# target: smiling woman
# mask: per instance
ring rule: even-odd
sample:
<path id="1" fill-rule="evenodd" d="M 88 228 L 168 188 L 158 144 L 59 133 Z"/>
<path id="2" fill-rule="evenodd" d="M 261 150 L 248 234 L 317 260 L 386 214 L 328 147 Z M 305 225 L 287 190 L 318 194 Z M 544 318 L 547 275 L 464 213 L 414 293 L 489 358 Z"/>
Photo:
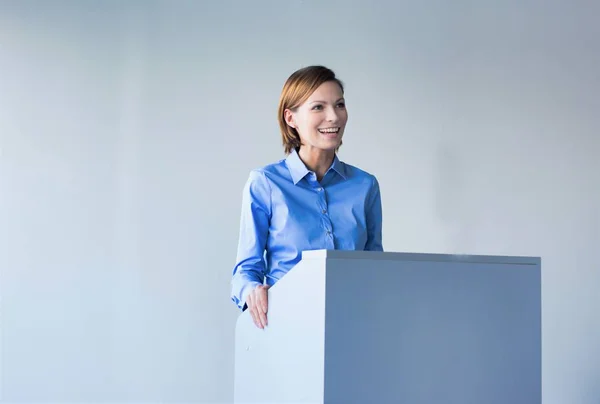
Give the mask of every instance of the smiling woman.
<path id="1" fill-rule="evenodd" d="M 342 138 L 348 116 L 343 96 L 344 90 L 343 84 L 330 69 L 320 66 L 311 66 L 294 72 L 287 81 L 281 93 L 278 111 L 278 118 L 286 153 L 289 154 L 294 149 L 305 152 L 309 150 L 315 152 L 319 144 L 322 150 L 330 150 L 334 146 L 336 151 L 342 143 Z M 335 134 L 329 139 L 318 136 L 317 131 L 322 134 L 327 133 Z M 324 158 L 332 153 L 317 153 L 313 154 L 315 158 L 322 154 Z M 309 158 L 304 154 L 301 159 Z M 306 148 L 300 146 L 311 146 Z M 330 139 L 329 143 L 324 142 Z"/>
<path id="2" fill-rule="evenodd" d="M 287 158 L 251 171 L 244 190 L 237 257 L 232 280 L 232 299 L 241 310 L 249 309 L 254 322 L 260 328 L 267 326 L 268 296 L 267 290 L 299 262 L 303 250 L 326 249 L 383 251 L 382 238 L 382 210 L 379 184 L 375 176 L 339 160 L 337 156 L 348 118 L 344 95 L 344 86 L 331 70 L 322 66 L 309 66 L 293 73 L 283 86 L 278 109 L 278 119 Z"/>

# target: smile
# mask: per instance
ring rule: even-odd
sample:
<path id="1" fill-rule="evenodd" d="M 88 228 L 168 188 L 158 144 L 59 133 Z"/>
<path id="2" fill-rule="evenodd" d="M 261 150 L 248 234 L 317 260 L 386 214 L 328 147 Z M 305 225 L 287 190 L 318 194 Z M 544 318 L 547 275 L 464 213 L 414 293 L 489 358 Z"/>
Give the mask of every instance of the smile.
<path id="1" fill-rule="evenodd" d="M 319 129 L 317 130 L 321 133 L 338 133 L 340 128 L 339 127 L 336 127 L 332 128 L 327 128 Z"/>

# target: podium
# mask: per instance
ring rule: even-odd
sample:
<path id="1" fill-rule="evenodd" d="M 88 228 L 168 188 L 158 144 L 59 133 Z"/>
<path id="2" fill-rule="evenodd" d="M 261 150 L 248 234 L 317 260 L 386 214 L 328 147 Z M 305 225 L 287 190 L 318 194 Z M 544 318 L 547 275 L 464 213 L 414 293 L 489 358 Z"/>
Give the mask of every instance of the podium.
<path id="1" fill-rule="evenodd" d="M 518 257 L 319 250 L 303 252 L 301 261 L 269 290 L 268 327 L 262 330 L 255 326 L 248 311 L 241 314 L 236 323 L 234 400 L 236 404 L 257 403 L 383 404 L 387 403 L 502 404 L 541 404 L 541 260 L 537 257 Z"/>

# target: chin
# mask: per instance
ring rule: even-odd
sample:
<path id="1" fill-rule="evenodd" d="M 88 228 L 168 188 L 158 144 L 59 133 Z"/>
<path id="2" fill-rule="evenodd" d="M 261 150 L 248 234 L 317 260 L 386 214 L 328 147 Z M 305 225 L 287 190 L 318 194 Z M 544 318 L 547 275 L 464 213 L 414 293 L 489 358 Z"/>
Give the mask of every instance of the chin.
<path id="1" fill-rule="evenodd" d="M 325 150 L 331 151 L 335 151 L 341 144 L 340 140 L 335 142 L 327 142 L 323 144 L 321 148 Z"/>
<path id="2" fill-rule="evenodd" d="M 324 146 L 331 147 L 337 147 L 341 144 L 342 137 L 338 135 L 339 136 L 331 137 L 322 137 L 319 143 Z"/>

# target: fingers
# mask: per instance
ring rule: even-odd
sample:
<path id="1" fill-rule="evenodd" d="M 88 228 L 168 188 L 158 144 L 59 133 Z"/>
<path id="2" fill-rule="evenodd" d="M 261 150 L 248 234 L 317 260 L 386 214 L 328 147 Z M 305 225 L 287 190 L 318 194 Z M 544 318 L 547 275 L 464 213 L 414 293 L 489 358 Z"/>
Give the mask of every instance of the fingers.
<path id="1" fill-rule="evenodd" d="M 268 306 L 267 291 L 268 287 L 261 285 L 253 290 L 249 295 L 247 301 L 249 311 L 253 321 L 255 325 L 259 328 L 264 329 L 267 325 L 267 316 Z"/>
<path id="2" fill-rule="evenodd" d="M 268 307 L 267 294 L 267 290 L 264 286 L 260 286 L 257 291 L 258 297 L 257 308 L 261 324 L 263 328 L 267 326 L 267 315 Z"/>
<path id="3" fill-rule="evenodd" d="M 247 300 L 248 310 L 255 325 L 259 328 L 260 328 L 260 322 L 259 324 L 258 314 L 256 310 L 256 305 L 254 299 L 254 291 L 248 295 Z"/>

